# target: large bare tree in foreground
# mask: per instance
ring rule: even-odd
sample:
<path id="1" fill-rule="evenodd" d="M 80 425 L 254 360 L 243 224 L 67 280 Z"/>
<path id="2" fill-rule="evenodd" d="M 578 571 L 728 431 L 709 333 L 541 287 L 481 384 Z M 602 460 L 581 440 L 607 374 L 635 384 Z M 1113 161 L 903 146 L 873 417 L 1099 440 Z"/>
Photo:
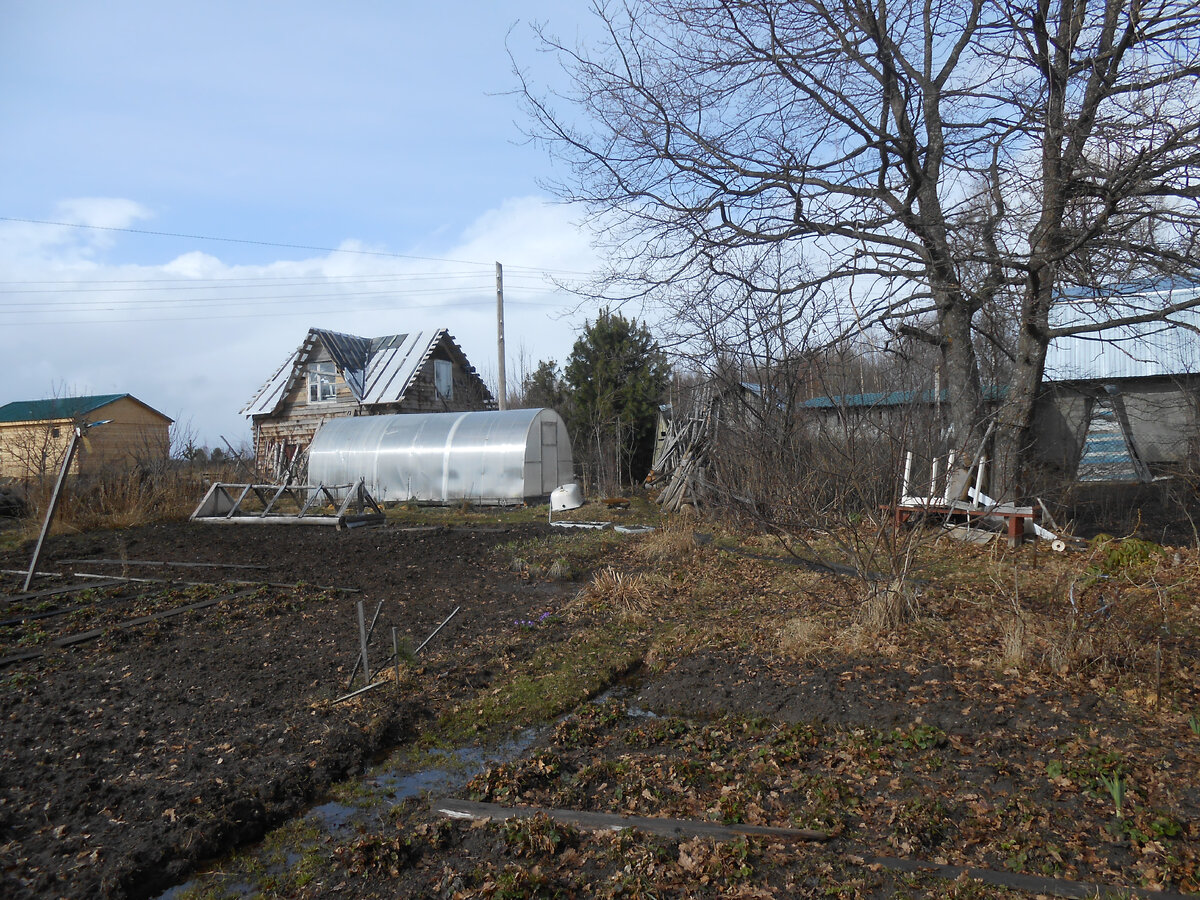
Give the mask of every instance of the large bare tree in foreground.
<path id="1" fill-rule="evenodd" d="M 604 223 L 614 261 L 603 292 L 665 304 L 687 337 L 765 318 L 769 329 L 821 329 L 821 340 L 871 326 L 922 339 L 939 349 L 959 459 L 974 454 L 986 429 L 978 361 L 985 347 L 1007 355 L 1008 395 L 994 423 L 1000 488 L 1015 493 L 1048 343 L 1056 335 L 1099 331 L 1112 324 L 1165 320 L 1200 301 L 1192 290 L 1122 297 L 1107 287 L 1194 276 L 1200 220 L 1200 7 L 1181 0 L 635 0 L 599 2 L 594 9 L 604 28 L 602 41 L 581 48 L 540 35 L 571 76 L 569 88 L 552 94 L 523 82 L 536 134 L 570 163 L 571 176 L 555 186 L 563 198 L 587 203 Z M 1100 301 L 1078 311 L 1063 306 L 1068 296 Z"/>

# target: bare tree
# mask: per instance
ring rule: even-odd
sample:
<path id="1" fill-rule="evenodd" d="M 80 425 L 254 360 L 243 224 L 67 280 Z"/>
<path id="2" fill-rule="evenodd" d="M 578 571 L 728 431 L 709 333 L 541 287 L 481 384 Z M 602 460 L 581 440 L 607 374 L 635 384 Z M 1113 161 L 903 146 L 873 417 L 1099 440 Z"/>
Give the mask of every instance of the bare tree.
<path id="1" fill-rule="evenodd" d="M 535 123 L 531 131 L 571 165 L 571 177 L 553 186 L 562 197 L 591 205 L 612 251 L 612 267 L 597 293 L 663 304 L 674 316 L 682 341 L 722 326 L 742 310 L 774 305 L 776 322 L 801 328 L 815 299 L 830 305 L 818 322 L 829 338 L 878 325 L 926 342 L 940 353 L 952 438 L 963 460 L 976 450 L 986 426 L 980 360 L 1007 378 L 1008 393 L 995 422 L 1000 489 L 1016 492 L 1048 343 L 1058 335 L 1102 330 L 1113 323 L 1163 320 L 1200 302 L 1200 291 L 1114 296 L 1107 285 L 1194 275 L 1200 219 L 1200 96 L 1200 8 L 1184 0 L 818 0 L 597 0 L 604 38 L 591 47 L 570 46 L 541 30 L 541 40 L 562 60 L 570 87 L 550 94 L 522 77 L 521 89 Z M 1060 301 L 1083 294 L 1094 300 L 1087 317 L 1067 315 Z"/>

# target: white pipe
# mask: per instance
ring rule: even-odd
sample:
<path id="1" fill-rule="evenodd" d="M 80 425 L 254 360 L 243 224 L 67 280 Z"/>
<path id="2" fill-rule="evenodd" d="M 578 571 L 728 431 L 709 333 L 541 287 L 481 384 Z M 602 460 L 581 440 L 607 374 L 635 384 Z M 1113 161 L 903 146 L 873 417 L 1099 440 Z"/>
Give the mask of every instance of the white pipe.
<path id="1" fill-rule="evenodd" d="M 948 504 L 952 501 L 951 495 L 954 466 L 956 457 L 954 451 L 950 451 L 947 458 L 946 481 L 943 496 L 944 501 Z"/>
<path id="2" fill-rule="evenodd" d="M 901 494 L 902 498 L 909 496 L 912 470 L 913 460 L 913 452 L 909 450 L 906 454 L 903 478 Z"/>
<path id="3" fill-rule="evenodd" d="M 987 460 L 987 456 L 982 456 L 979 461 L 977 466 L 973 500 L 976 506 L 979 506 L 978 497 L 982 492 L 982 486 L 984 481 L 985 471 Z"/>

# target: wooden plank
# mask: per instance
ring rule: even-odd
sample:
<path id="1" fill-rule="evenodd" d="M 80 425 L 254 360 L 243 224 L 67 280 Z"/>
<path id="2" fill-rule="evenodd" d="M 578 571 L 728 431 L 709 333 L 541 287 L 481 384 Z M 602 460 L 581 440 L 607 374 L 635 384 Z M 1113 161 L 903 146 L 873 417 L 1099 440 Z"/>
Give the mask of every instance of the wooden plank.
<path id="1" fill-rule="evenodd" d="M 266 570 L 269 566 L 258 564 L 242 564 L 197 562 L 167 561 L 132 559 L 124 560 L 118 559 L 69 559 L 59 561 L 64 565 L 122 564 L 137 565 L 148 565 L 170 567 L 234 568 L 239 569 Z"/>
<path id="2" fill-rule="evenodd" d="M 116 578 L 105 576 L 98 576 L 107 580 L 83 583 L 19 594 L 3 598 L 5 603 L 11 603 L 98 588 L 105 588 L 123 583 L 126 579 Z"/>
<path id="3" fill-rule="evenodd" d="M 817 830 L 733 824 L 725 825 L 701 821 L 637 816 L 535 807 L 506 807 L 496 804 L 453 799 L 440 799 L 433 804 L 434 811 L 447 817 L 473 820 L 490 819 L 505 821 L 511 818 L 527 818 L 541 813 L 558 822 L 586 829 L 607 831 L 633 828 L 650 833 L 670 837 L 708 837 L 718 840 L 726 840 L 748 836 L 759 836 L 806 842 L 828 841 L 831 837 L 829 833 Z"/>
<path id="4" fill-rule="evenodd" d="M 273 588 L 290 589 L 302 586 L 311 588 L 315 590 L 325 590 L 354 593 L 359 593 L 362 589 L 355 588 L 287 583 L 227 579 L 219 582 L 182 581 L 173 579 L 125 576 L 112 578 L 113 582 L 126 582 L 215 587 L 253 585 L 259 587 L 265 586 Z M 93 573 L 74 572 L 73 576 L 98 579 L 105 579 L 110 577 Z"/>
<path id="5" fill-rule="evenodd" d="M 109 606 L 121 602 L 127 602 L 135 598 L 122 596 L 94 603 L 69 606 L 58 609 L 29 613 L 13 617 L 0 621 L 0 627 L 21 624 L 25 622 L 53 618 L 79 611 L 93 609 L 98 605 Z"/>
<path id="6" fill-rule="evenodd" d="M 255 587 L 232 595 L 212 598 L 161 612 L 123 621 L 107 627 L 95 629 L 58 638 L 49 642 L 49 646 L 55 648 L 64 648 L 96 639 L 113 630 L 125 630 L 156 621 L 160 621 L 194 611 L 200 610 L 228 600 L 240 599 L 255 594 L 259 588 Z M 0 659 L 0 668 L 13 663 L 38 658 L 45 655 L 46 650 L 30 651 Z"/>

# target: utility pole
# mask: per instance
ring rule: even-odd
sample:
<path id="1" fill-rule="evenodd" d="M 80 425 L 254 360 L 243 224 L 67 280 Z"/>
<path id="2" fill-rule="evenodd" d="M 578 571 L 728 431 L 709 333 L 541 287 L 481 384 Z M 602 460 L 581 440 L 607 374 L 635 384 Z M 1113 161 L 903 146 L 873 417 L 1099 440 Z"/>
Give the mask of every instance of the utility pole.
<path id="1" fill-rule="evenodd" d="M 495 264 L 496 270 L 497 322 L 498 338 L 498 408 L 502 411 L 507 409 L 505 361 L 505 344 L 503 298 L 503 273 L 501 264 L 498 260 Z"/>

